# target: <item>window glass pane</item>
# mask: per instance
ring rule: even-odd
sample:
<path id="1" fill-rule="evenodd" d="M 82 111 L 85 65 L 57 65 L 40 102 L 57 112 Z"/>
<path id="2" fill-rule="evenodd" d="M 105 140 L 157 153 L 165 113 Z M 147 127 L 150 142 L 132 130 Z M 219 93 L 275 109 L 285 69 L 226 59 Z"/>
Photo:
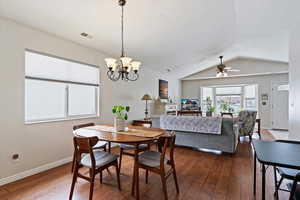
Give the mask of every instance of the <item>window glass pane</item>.
<path id="1" fill-rule="evenodd" d="M 245 86 L 244 89 L 244 94 L 245 98 L 255 98 L 256 96 L 256 85 L 247 85 L 249 86 Z"/>
<path id="2" fill-rule="evenodd" d="M 91 115 L 96 114 L 96 87 L 92 86 L 76 85 L 69 85 L 69 94 L 68 98 L 69 102 L 68 108 L 70 117 L 71 116 L 82 115 Z"/>
<path id="3" fill-rule="evenodd" d="M 233 95 L 229 96 L 216 96 L 216 109 L 218 113 L 221 112 L 225 112 L 238 113 L 241 109 L 241 96 L 237 95 Z"/>
<path id="4" fill-rule="evenodd" d="M 30 76 L 34 77 L 59 80 L 68 81 L 88 83 L 97 84 L 99 83 L 99 68 L 94 67 L 84 64 L 82 64 L 62 59 L 31 52 L 26 50 L 25 55 L 25 72 L 26 76 Z"/>
<path id="5" fill-rule="evenodd" d="M 65 105 L 66 85 L 62 83 L 55 83 L 46 81 L 30 80 L 25 80 L 25 121 L 45 120 L 50 119 L 54 119 L 63 118 L 65 115 Z"/>
<path id="6" fill-rule="evenodd" d="M 241 94 L 241 87 L 223 87 L 221 88 L 216 88 L 216 94 L 224 95 L 225 93 L 225 95 L 228 94 Z"/>
<path id="7" fill-rule="evenodd" d="M 201 108 L 203 112 L 206 112 L 209 104 L 210 102 L 212 106 L 213 104 L 213 88 L 206 87 L 202 87 L 201 89 L 202 93 L 201 97 L 202 96 L 201 102 L 202 104 L 202 108 Z"/>

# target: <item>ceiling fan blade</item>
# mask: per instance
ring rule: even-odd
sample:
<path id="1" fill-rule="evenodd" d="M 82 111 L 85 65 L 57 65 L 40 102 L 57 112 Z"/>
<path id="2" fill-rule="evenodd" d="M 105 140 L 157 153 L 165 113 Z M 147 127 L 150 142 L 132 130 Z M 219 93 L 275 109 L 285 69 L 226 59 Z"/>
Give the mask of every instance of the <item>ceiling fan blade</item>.
<path id="1" fill-rule="evenodd" d="M 229 69 L 226 71 L 231 72 L 240 72 L 240 70 L 238 69 Z"/>
<path id="2" fill-rule="evenodd" d="M 233 68 L 229 67 L 226 66 L 225 69 L 227 70 L 231 70 Z"/>

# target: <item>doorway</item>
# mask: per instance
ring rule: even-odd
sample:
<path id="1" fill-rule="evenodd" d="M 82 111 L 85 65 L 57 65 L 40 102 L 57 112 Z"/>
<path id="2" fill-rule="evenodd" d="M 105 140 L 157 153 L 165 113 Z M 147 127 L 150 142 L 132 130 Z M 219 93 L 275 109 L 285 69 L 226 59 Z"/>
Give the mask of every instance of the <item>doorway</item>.
<path id="1" fill-rule="evenodd" d="M 279 82 L 277 83 L 273 83 L 272 86 L 272 128 L 275 129 L 288 130 L 289 122 L 288 123 L 289 113 L 289 84 L 286 82 Z"/>

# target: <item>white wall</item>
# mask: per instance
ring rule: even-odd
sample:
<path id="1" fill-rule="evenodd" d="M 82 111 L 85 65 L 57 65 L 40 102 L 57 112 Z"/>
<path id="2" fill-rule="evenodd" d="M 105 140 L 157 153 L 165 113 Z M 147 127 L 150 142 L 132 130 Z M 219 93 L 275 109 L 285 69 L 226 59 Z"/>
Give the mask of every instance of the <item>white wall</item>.
<path id="1" fill-rule="evenodd" d="M 294 28 L 291 32 L 290 37 L 290 78 L 290 94 L 289 119 L 290 125 L 289 130 L 291 139 L 295 139 L 300 140 L 300 57 L 299 59 L 300 51 L 300 38 L 299 40 L 300 32 L 300 28 L 299 26 Z"/>
<path id="2" fill-rule="evenodd" d="M 286 73 L 284 74 L 264 75 L 244 77 L 237 77 L 217 79 L 195 80 L 182 80 L 182 98 L 200 98 L 200 87 L 206 86 L 219 85 L 223 85 L 246 84 L 258 84 L 258 92 L 259 98 L 261 98 L 261 94 L 266 93 L 269 95 L 269 103 L 263 106 L 259 100 L 259 115 L 262 121 L 262 128 L 272 128 L 272 118 L 271 105 L 272 99 L 271 95 L 272 87 L 272 83 L 277 82 L 288 82 L 288 74 Z"/>
<path id="3" fill-rule="evenodd" d="M 100 118 L 45 123 L 28 125 L 24 125 L 24 50 L 26 48 L 92 64 L 100 66 L 104 66 L 103 60 L 106 56 L 102 53 L 94 50 L 37 30 L 17 24 L 13 22 L 0 18 L 0 46 L 1 50 L 0 59 L 0 73 L 1 77 L 0 92 L 0 109 L 1 113 L 0 118 L 1 131 L 0 150 L 0 161 L 1 165 L 0 174 L 0 178 L 8 177 L 34 168 L 70 157 L 72 154 L 72 125 L 92 121 L 100 123 L 112 123 L 113 117 L 111 113 L 111 109 L 114 104 L 127 104 L 132 106 L 132 110 L 130 113 L 130 119 L 142 118 L 144 106 L 140 99 L 144 93 L 158 96 L 158 78 L 162 78 L 169 81 L 170 96 L 178 96 L 178 81 L 169 77 L 150 70 L 145 65 L 140 75 L 140 80 L 132 83 L 116 82 L 109 81 L 106 76 L 106 69 L 101 67 L 101 79 Z M 20 153 L 20 161 L 14 162 L 10 159 L 13 153 Z"/>

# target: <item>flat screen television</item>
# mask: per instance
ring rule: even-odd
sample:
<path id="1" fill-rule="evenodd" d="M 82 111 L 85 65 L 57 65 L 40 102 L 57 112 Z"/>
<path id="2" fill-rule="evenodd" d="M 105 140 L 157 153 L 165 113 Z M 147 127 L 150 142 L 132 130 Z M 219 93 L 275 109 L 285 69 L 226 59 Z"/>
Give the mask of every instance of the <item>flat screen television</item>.
<path id="1" fill-rule="evenodd" d="M 181 110 L 201 110 L 200 101 L 199 99 L 189 98 L 184 98 L 182 99 L 181 100 Z"/>

